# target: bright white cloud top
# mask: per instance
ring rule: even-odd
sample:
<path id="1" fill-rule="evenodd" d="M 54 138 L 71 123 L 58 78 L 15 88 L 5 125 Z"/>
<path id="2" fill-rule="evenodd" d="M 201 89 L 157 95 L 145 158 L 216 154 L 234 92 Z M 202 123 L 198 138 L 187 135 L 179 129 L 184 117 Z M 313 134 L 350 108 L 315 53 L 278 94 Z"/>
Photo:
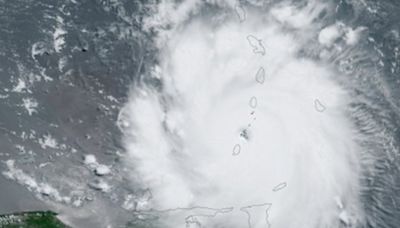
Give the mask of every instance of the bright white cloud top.
<path id="1" fill-rule="evenodd" d="M 362 223 L 363 214 L 359 204 L 359 146 L 356 142 L 355 127 L 348 115 L 347 108 L 352 98 L 337 80 L 341 75 L 327 63 L 300 56 L 301 49 L 313 39 L 330 48 L 340 36 L 345 40 L 345 32 L 340 33 L 335 26 L 326 28 L 320 33 L 314 21 L 324 9 L 331 9 L 329 4 L 310 1 L 308 6 L 300 8 L 283 3 L 267 10 L 240 7 L 240 15 L 246 15 L 245 20 L 235 14 L 237 3 L 219 1 L 208 3 L 233 11 L 228 15 L 203 12 L 205 6 L 199 1 L 188 1 L 181 4 L 164 2 L 159 4 L 159 14 L 147 19 L 147 27 L 158 30 L 159 58 L 150 76 L 161 81 L 161 87 L 142 82 L 132 88 L 129 101 L 121 112 L 119 122 L 125 134 L 125 145 L 129 155 L 126 163 L 132 170 L 132 180 L 151 190 L 152 198 L 137 210 L 147 213 L 152 209 L 160 212 L 163 226 L 172 228 L 196 226 L 241 228 L 246 227 L 306 228 L 351 226 Z M 171 29 L 165 30 L 159 29 L 168 24 Z"/>

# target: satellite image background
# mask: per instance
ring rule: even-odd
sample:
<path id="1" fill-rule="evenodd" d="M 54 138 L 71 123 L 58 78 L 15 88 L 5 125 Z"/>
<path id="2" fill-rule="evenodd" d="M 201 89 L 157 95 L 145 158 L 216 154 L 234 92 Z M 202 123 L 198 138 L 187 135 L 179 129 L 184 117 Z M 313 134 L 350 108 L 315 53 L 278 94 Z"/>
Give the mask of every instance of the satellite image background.
<path id="1" fill-rule="evenodd" d="M 162 227 L 308 227 L 398 227 L 400 223 L 399 205 L 399 161 L 400 67 L 399 1 L 342 0 L 194 1 L 70 0 L 66 1 L 0 0 L 0 147 L 0 214 L 22 211 L 50 210 L 56 212 L 61 220 L 72 227 L 124 227 L 128 225 Z M 254 158 L 242 158 L 258 148 L 276 149 L 283 144 L 289 154 L 276 153 Z M 326 152 L 323 162 L 318 163 L 317 146 Z M 213 156 L 213 151 L 223 151 L 228 157 Z M 253 145 L 258 137 L 265 137 L 265 142 Z M 308 103 L 298 103 L 303 96 L 310 99 Z M 243 73 L 252 83 L 239 79 Z M 266 188 L 266 199 L 259 200 Z M 271 103 L 262 109 L 265 100 Z M 263 115 L 272 118 L 263 122 Z M 210 109 L 210 114 L 201 112 Z M 264 184 L 258 181 L 267 178 Z"/>

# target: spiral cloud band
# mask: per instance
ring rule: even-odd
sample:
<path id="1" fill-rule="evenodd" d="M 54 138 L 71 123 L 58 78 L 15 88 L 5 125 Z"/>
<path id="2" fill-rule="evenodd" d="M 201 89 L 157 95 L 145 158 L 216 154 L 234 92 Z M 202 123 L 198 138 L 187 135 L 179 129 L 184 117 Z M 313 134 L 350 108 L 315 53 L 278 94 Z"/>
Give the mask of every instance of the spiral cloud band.
<path id="1" fill-rule="evenodd" d="M 161 227 L 227 227 L 232 228 L 255 227 L 297 228 L 328 227 L 354 227 L 363 223 L 363 214 L 359 203 L 360 181 L 359 146 L 356 139 L 358 135 L 347 109 L 352 98 L 339 81 L 340 75 L 324 58 L 322 48 L 331 46 L 341 36 L 344 40 L 350 30 L 343 25 L 332 28 L 338 30 L 319 33 L 318 19 L 326 11 L 333 10 L 329 2 L 309 1 L 304 5 L 297 5 L 287 0 L 266 9 L 257 7 L 257 2 L 244 4 L 234 1 L 186 1 L 182 3 L 162 2 L 156 8 L 157 14 L 147 18 L 146 25 L 156 31 L 157 59 L 150 72 L 142 77 L 142 81 L 133 86 L 129 100 L 121 112 L 119 123 L 125 134 L 125 146 L 128 152 L 126 163 L 132 170 L 132 180 L 151 192 L 145 201 L 137 205 L 137 211 L 143 215 L 155 215 Z M 307 48 L 322 52 L 317 59 L 303 54 Z M 355 31 L 352 30 L 352 42 L 356 42 Z"/>

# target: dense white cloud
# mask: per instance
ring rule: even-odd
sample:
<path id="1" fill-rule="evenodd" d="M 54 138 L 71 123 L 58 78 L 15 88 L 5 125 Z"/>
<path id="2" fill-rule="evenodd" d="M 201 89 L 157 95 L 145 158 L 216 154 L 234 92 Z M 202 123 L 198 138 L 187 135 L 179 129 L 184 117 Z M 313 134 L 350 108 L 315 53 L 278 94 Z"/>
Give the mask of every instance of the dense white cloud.
<path id="1" fill-rule="evenodd" d="M 160 3 L 158 14 L 147 20 L 147 27 L 156 26 L 159 30 L 159 62 L 154 68 L 163 86 L 159 89 L 144 85 L 133 88 L 129 101 L 123 109 L 120 118 L 125 134 L 125 145 L 129 155 L 126 164 L 132 168 L 133 178 L 145 187 L 149 187 L 153 195 L 147 207 L 162 210 L 202 206 L 216 209 L 233 207 L 232 216 L 213 215 L 214 221 L 202 221 L 211 226 L 221 222 L 231 228 L 242 227 L 247 222 L 243 208 L 259 204 L 271 205 L 265 218 L 251 222 L 256 227 L 264 227 L 267 222 L 278 228 L 340 227 L 341 222 L 351 223 L 362 217 L 358 203 L 359 185 L 358 146 L 355 142 L 353 125 L 345 114 L 346 107 L 351 99 L 344 89 L 334 80 L 337 75 L 330 67 L 306 58 L 298 58 L 298 52 L 312 35 L 318 40 L 318 31 L 313 31 L 313 21 L 327 5 L 312 1 L 309 6 L 301 8 L 280 4 L 266 12 L 253 9 L 246 13 L 246 21 L 240 21 L 235 14 L 235 2 L 217 3 L 231 8 L 233 17 L 226 17 L 223 23 L 217 23 L 207 17 L 189 17 L 201 10 L 201 1 L 186 1 L 181 4 L 168 2 Z M 168 219 L 165 226 L 176 228 L 178 223 L 185 228 L 185 222 Z M 278 192 L 272 190 L 283 181 L 288 184 Z M 296 29 L 296 35 L 283 29 L 284 25 Z M 163 22 L 173 26 L 167 30 L 161 30 Z M 257 50 L 265 47 L 265 52 L 253 51 L 258 44 Z M 248 36 L 254 37 L 257 42 L 249 42 Z M 322 34 L 319 42 L 329 39 Z M 338 197 L 344 204 L 338 205 Z"/>

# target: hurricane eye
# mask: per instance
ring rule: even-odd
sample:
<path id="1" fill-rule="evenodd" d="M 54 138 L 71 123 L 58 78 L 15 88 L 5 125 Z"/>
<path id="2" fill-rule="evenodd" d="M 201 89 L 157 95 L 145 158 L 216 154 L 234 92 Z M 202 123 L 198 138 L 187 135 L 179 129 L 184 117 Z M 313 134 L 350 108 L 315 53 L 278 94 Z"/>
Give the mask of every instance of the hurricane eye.
<path id="1" fill-rule="evenodd" d="M 250 139 L 249 130 L 246 128 L 244 128 L 240 130 L 240 138 L 247 141 Z"/>

